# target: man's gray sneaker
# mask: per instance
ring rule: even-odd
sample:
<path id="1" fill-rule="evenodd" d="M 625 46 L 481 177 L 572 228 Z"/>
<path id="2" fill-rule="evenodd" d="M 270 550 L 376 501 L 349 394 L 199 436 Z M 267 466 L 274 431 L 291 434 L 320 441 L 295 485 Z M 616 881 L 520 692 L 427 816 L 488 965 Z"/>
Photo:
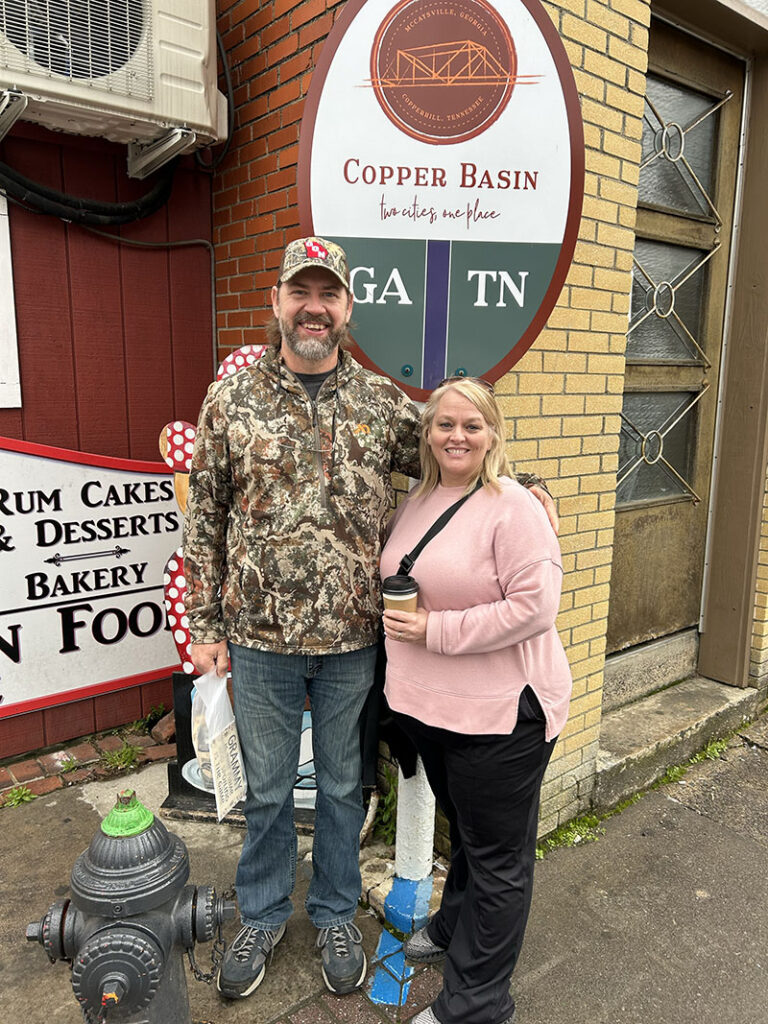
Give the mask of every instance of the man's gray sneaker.
<path id="1" fill-rule="evenodd" d="M 442 1024 L 435 1015 L 431 1006 L 430 1006 L 415 1016 L 412 1020 L 412 1024 Z"/>
<path id="2" fill-rule="evenodd" d="M 359 930 L 353 923 L 319 929 L 317 947 L 321 950 L 323 978 L 328 989 L 339 996 L 353 991 L 361 985 L 366 974 L 367 962 L 362 946 L 362 936 Z"/>
<path id="3" fill-rule="evenodd" d="M 426 925 L 412 934 L 405 942 L 403 947 L 406 958 L 411 961 L 418 963 L 435 963 L 445 958 L 447 950 L 434 942 L 429 936 Z"/>
<path id="4" fill-rule="evenodd" d="M 271 958 L 272 951 L 285 934 L 287 924 L 283 923 L 273 930 L 264 930 L 246 926 L 241 929 L 225 954 L 217 980 L 217 988 L 222 995 L 231 999 L 238 999 L 247 997 L 259 986 L 265 976 L 267 960 Z"/>
<path id="5" fill-rule="evenodd" d="M 412 1018 L 411 1024 L 442 1024 L 435 1015 L 431 1005 Z M 512 1015 L 503 1022 L 503 1024 L 513 1024 L 516 1010 L 513 1010 Z"/>

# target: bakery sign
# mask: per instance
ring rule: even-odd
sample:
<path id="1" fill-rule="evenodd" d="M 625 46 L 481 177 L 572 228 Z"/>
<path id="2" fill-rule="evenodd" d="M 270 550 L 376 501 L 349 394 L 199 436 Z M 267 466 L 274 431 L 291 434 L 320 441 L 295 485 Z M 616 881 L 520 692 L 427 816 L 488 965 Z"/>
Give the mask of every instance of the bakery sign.
<path id="1" fill-rule="evenodd" d="M 167 626 L 163 590 L 164 567 L 171 552 L 180 545 L 182 520 L 174 492 L 173 479 L 164 464 L 104 457 L 0 438 L 0 718 L 166 677 L 179 667 L 179 658 Z"/>
<path id="2" fill-rule="evenodd" d="M 326 42 L 311 83 L 301 127 L 299 157 L 299 205 L 302 232 L 333 238 L 347 250 L 352 273 L 354 340 L 358 359 L 392 377 L 413 397 L 422 400 L 443 376 L 464 373 L 496 380 L 520 358 L 540 333 L 561 291 L 575 248 L 583 196 L 584 142 L 578 97 L 568 57 L 549 15 L 538 0 L 402 0 L 349 0 Z"/>

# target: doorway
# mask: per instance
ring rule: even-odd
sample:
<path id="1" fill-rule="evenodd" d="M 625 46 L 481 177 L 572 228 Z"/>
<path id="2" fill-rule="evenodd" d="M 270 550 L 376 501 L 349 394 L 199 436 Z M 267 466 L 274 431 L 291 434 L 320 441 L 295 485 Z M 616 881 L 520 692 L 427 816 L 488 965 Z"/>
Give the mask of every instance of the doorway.
<path id="1" fill-rule="evenodd" d="M 745 62 L 656 20 L 651 27 L 633 273 L 631 309 L 627 340 L 625 385 L 621 422 L 614 553 L 607 644 L 608 653 L 626 651 L 651 641 L 680 636 L 688 646 L 698 643 L 718 395 L 745 78 Z"/>

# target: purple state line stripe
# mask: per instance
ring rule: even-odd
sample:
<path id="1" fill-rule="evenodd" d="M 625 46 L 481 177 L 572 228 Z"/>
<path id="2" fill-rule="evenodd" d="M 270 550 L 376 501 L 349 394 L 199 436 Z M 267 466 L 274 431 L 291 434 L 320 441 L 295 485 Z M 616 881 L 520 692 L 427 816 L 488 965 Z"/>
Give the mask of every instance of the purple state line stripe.
<path id="1" fill-rule="evenodd" d="M 431 241 L 427 242 L 426 294 L 425 299 L 424 330 L 424 347 L 422 381 L 422 387 L 429 390 L 433 389 L 446 375 L 446 364 L 451 244 L 449 241 Z"/>

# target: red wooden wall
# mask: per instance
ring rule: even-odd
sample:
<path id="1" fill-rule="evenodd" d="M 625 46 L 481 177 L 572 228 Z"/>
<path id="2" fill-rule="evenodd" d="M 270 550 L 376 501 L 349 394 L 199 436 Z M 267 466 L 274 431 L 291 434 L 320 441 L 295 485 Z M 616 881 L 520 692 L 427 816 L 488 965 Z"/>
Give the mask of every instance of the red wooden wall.
<path id="1" fill-rule="evenodd" d="M 201 245 L 179 248 L 139 249 L 97 236 L 83 228 L 9 204 L 11 241 L 23 408 L 0 410 L 0 435 L 93 453 L 159 461 L 158 440 L 162 427 L 175 417 L 195 422 L 205 392 L 214 375 L 211 292 L 212 278 L 210 250 Z M 37 182 L 72 195 L 120 202 L 143 195 L 153 184 L 127 179 L 125 147 L 18 124 L 0 147 L 0 160 Z M 170 681 L 161 681 L 90 699 L 0 720 L 0 759 L 138 719 L 159 703 L 171 706 Z M 196 239 L 211 241 L 211 179 L 186 157 L 177 169 L 170 201 L 150 217 L 119 228 L 104 229 L 137 241 L 162 242 Z"/>

